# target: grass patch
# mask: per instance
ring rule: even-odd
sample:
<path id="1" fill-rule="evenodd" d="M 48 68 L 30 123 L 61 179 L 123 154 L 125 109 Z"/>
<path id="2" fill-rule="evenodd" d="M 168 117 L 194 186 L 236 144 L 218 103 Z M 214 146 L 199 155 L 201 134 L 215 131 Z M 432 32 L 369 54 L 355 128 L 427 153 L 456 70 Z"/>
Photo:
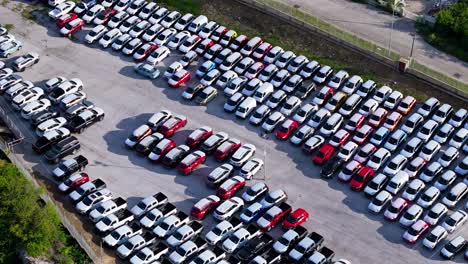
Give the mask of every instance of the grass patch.
<path id="1" fill-rule="evenodd" d="M 441 73 L 430 68 L 415 61 L 412 61 L 411 66 L 414 69 L 447 84 L 465 93 L 468 93 L 468 84 L 461 82 Z"/>
<path id="2" fill-rule="evenodd" d="M 12 24 L 4 24 L 3 27 L 9 31 L 11 31 L 14 27 L 14 25 Z"/>
<path id="3" fill-rule="evenodd" d="M 205 0 L 158 0 L 157 3 L 167 7 L 167 8 L 176 9 L 181 12 L 186 13 L 191 13 L 195 15 L 197 15 L 201 14 L 201 7 Z"/>
<path id="4" fill-rule="evenodd" d="M 10 2 L 10 0 L 2 0 L 0 3 L 3 7 L 6 7 Z"/>

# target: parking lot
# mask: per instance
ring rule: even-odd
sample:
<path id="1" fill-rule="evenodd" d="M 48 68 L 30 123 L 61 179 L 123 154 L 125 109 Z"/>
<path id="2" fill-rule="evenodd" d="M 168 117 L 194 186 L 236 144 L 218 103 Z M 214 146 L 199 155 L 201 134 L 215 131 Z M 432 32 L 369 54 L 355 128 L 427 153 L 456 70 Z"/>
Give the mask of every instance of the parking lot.
<path id="1" fill-rule="evenodd" d="M 13 32 L 24 43 L 23 51 L 35 51 L 42 55 L 39 64 L 20 75 L 40 86 L 45 80 L 59 75 L 69 78 L 79 77 L 83 82 L 88 99 L 106 111 L 106 118 L 78 136 L 82 145 L 81 153 L 91 161 L 87 171 L 92 178 L 101 178 L 115 194 L 127 198 L 131 207 L 143 197 L 162 191 L 181 209 L 188 213 L 195 200 L 214 192 L 203 184 L 206 176 L 218 163 L 210 156 L 206 165 L 187 177 L 151 163 L 146 159 L 125 148 L 123 142 L 132 130 L 147 120 L 153 113 L 165 108 L 188 117 L 188 125 L 173 137 L 179 145 L 192 130 L 207 124 L 216 131 L 224 131 L 246 143 L 254 143 L 257 148 L 256 156 L 265 160 L 265 169 L 255 176 L 265 180 L 271 189 L 282 188 L 289 194 L 288 202 L 295 208 L 302 207 L 309 211 L 311 218 L 305 225 L 309 230 L 318 232 L 325 237 L 325 245 L 336 251 L 336 259 L 345 258 L 355 263 L 436 263 L 439 259 L 438 250 L 430 252 L 423 248 L 420 242 L 411 247 L 402 242 L 401 236 L 404 231 L 396 224 L 386 223 L 381 215 L 372 216 L 367 210 L 368 200 L 362 194 L 351 191 L 348 186 L 335 180 L 326 181 L 319 177 L 319 168 L 311 164 L 311 156 L 304 155 L 300 150 L 287 142 L 279 142 L 271 134 L 270 139 L 260 138 L 259 129 L 250 125 L 246 121 L 236 120 L 233 115 L 223 112 L 224 99 L 222 95 L 205 107 L 181 100 L 182 88 L 171 89 L 161 77 L 153 82 L 134 73 L 132 59 L 109 49 L 101 50 L 97 45 L 87 46 L 82 42 L 87 30 L 76 34 L 73 41 L 60 36 L 52 21 L 46 27 L 25 22 L 18 14 L 0 6 L 1 23 L 11 23 L 15 25 Z M 34 142 L 35 136 L 27 123 L 10 109 L 13 117 L 18 119 L 18 125 L 26 136 L 25 142 L 15 148 L 15 152 L 34 170 L 49 176 L 52 167 L 32 152 L 30 143 Z M 162 70 L 182 55 L 172 51 L 171 57 L 160 64 Z M 455 233 L 468 236 L 466 226 Z M 188 85 L 196 83 L 196 79 L 192 78 Z M 196 65 L 191 65 L 190 71 L 196 70 Z M 455 261 L 463 263 L 460 255 Z M 205 222 L 211 224 L 210 216 Z M 7 107 L 8 103 L 1 101 Z"/>

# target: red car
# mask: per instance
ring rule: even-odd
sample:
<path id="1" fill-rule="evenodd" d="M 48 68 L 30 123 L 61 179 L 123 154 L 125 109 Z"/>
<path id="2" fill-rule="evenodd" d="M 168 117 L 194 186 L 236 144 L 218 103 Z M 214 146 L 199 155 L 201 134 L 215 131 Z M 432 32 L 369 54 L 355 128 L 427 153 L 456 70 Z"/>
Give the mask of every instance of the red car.
<path id="1" fill-rule="evenodd" d="M 424 221 L 422 220 L 418 220 L 413 224 L 412 224 L 409 228 L 403 235 L 403 239 L 407 242 L 412 244 L 416 243 L 419 238 L 427 231 L 429 230 L 430 225 Z"/>
<path id="2" fill-rule="evenodd" d="M 190 72 L 184 69 L 182 69 L 173 74 L 172 76 L 169 80 L 168 83 L 172 88 L 176 88 L 182 85 L 188 81 L 188 79 L 189 81 L 191 76 Z"/>
<path id="3" fill-rule="evenodd" d="M 298 208 L 289 215 L 283 222 L 282 226 L 286 229 L 290 229 L 300 225 L 308 220 L 309 216 L 308 212 L 302 208 Z"/>
<path id="4" fill-rule="evenodd" d="M 378 128 L 385 120 L 388 112 L 386 109 L 382 108 L 377 108 L 371 116 L 368 123 L 370 124 L 368 125 L 375 127 L 373 128 Z"/>
<path id="5" fill-rule="evenodd" d="M 340 129 L 333 135 L 329 143 L 331 145 L 336 148 L 337 148 L 344 145 L 348 140 L 350 137 L 350 133 L 347 131 L 343 129 Z"/>
<path id="6" fill-rule="evenodd" d="M 175 115 L 170 118 L 163 123 L 159 128 L 158 126 L 158 131 L 166 137 L 170 137 L 171 136 L 179 129 L 185 126 L 187 122 L 187 118 L 185 116 L 179 115 Z"/>
<path id="7" fill-rule="evenodd" d="M 249 38 L 245 35 L 240 35 L 230 44 L 229 48 L 234 51 L 238 51 L 239 50 L 248 42 Z"/>
<path id="8" fill-rule="evenodd" d="M 235 176 L 231 178 L 230 178 L 223 182 L 217 190 L 216 195 L 222 199 L 227 199 L 233 196 L 237 191 L 241 189 L 245 186 L 246 182 L 245 178 L 244 178 L 240 176 Z"/>
<path id="9" fill-rule="evenodd" d="M 291 119 L 286 119 L 277 131 L 276 136 L 276 137 L 281 140 L 285 140 L 296 130 L 299 125 L 300 124 L 296 121 Z"/>
<path id="10" fill-rule="evenodd" d="M 409 205 L 408 201 L 402 198 L 398 198 L 394 200 L 393 200 L 390 205 L 386 210 L 384 213 L 384 218 L 387 220 L 391 221 L 395 221 L 402 213 L 402 212 L 406 210 L 406 209 Z"/>
<path id="11" fill-rule="evenodd" d="M 335 89 L 331 87 L 325 86 L 318 92 L 313 100 L 314 103 L 320 106 L 324 105 L 334 94 L 335 93 Z"/>
<path id="12" fill-rule="evenodd" d="M 151 53 L 153 51 L 158 48 L 158 46 L 157 44 L 152 42 L 147 42 L 149 43 L 146 43 L 139 48 L 137 50 L 134 54 L 133 57 L 136 62 L 140 62 L 145 60 Z"/>
<path id="13" fill-rule="evenodd" d="M 255 50 L 251 56 L 258 60 L 262 60 L 264 57 L 269 51 L 273 46 L 270 44 L 266 42 L 260 44 Z"/>
<path id="14" fill-rule="evenodd" d="M 78 173 L 71 176 L 66 180 L 59 185 L 58 188 L 63 192 L 70 192 L 74 190 L 81 185 L 89 181 L 89 177 L 87 173 L 81 172 L 83 173 Z"/>
<path id="15" fill-rule="evenodd" d="M 318 165 L 322 165 L 323 164 L 331 158 L 335 150 L 333 146 L 329 144 L 323 144 L 317 152 L 313 159 L 313 162 Z"/>
<path id="16" fill-rule="evenodd" d="M 355 113 L 349 120 L 345 127 L 345 129 L 346 129 L 351 132 L 358 130 L 363 124 L 365 119 L 363 115 L 358 113 Z"/>
<path id="17" fill-rule="evenodd" d="M 210 39 L 206 39 L 202 41 L 197 45 L 196 50 L 195 48 L 196 53 L 200 55 L 204 53 L 214 45 L 216 43 L 212 40 Z"/>
<path id="18" fill-rule="evenodd" d="M 197 147 L 200 143 L 204 141 L 213 134 L 213 130 L 212 128 L 207 126 L 203 126 L 195 130 L 189 135 L 185 141 L 185 143 L 188 147 L 193 148 Z"/>
<path id="19" fill-rule="evenodd" d="M 218 196 L 214 195 L 210 195 L 207 197 L 203 198 L 196 203 L 195 204 L 192 208 L 191 210 L 191 214 L 194 218 L 199 219 L 203 219 L 209 212 L 215 208 L 220 204 L 221 200 Z"/>
<path id="20" fill-rule="evenodd" d="M 221 144 L 215 151 L 214 154 L 214 158 L 218 160 L 219 161 L 223 161 L 227 158 L 238 149 L 241 145 L 241 141 L 237 139 L 233 138 L 231 138 Z"/>
<path id="21" fill-rule="evenodd" d="M 105 24 L 109 21 L 111 17 L 118 13 L 117 10 L 110 8 L 109 8 L 105 10 L 104 11 L 99 13 L 94 21 L 99 20 L 99 24 L 105 25 L 103 24 Z"/>
<path id="22" fill-rule="evenodd" d="M 159 142 L 148 156 L 149 159 L 154 162 L 160 162 L 167 153 L 171 150 L 176 147 L 176 144 L 174 140 L 165 138 Z"/>
<path id="23" fill-rule="evenodd" d="M 290 213 L 292 209 L 290 205 L 286 203 L 282 203 L 274 206 L 267 210 L 264 215 L 257 220 L 257 224 L 259 228 L 266 232 L 270 230 L 276 226 L 282 219 Z"/>
<path id="24" fill-rule="evenodd" d="M 56 25 L 61 28 L 67 24 L 68 23 L 77 18 L 78 18 L 78 15 L 74 13 L 69 13 L 61 16 L 55 21 Z"/>
<path id="25" fill-rule="evenodd" d="M 192 153 L 187 156 L 178 164 L 177 168 L 179 172 L 185 175 L 189 174 L 198 166 L 203 163 L 206 159 L 206 154 L 202 151 L 199 151 L 199 150 Z"/>
<path id="26" fill-rule="evenodd" d="M 68 37 L 72 35 L 74 33 L 82 29 L 82 28 L 85 24 L 85 23 L 82 19 L 78 18 L 76 18 L 67 23 L 60 29 L 60 33 L 64 36 Z"/>
<path id="27" fill-rule="evenodd" d="M 350 188 L 356 191 L 361 191 L 366 185 L 374 176 L 375 175 L 375 171 L 369 167 L 365 166 L 360 169 L 356 175 L 354 175 L 350 183 Z"/>

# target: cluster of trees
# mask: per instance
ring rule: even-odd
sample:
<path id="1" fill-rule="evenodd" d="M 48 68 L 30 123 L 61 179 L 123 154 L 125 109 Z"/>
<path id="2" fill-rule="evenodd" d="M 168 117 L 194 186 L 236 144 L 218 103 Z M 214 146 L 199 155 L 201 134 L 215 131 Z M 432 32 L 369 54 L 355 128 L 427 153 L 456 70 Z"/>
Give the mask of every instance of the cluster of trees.
<path id="1" fill-rule="evenodd" d="M 59 217 L 53 206 L 49 203 L 44 203 L 39 197 L 41 190 L 33 185 L 21 172 L 18 168 L 8 161 L 0 160 L 0 263 L 17 263 L 17 252 L 24 250 L 28 256 L 36 257 L 41 256 L 49 257 L 60 263 L 70 263 L 74 261 L 73 253 L 74 255 L 76 245 L 70 245 L 70 237 L 63 228 Z"/>
<path id="2" fill-rule="evenodd" d="M 436 21 L 434 29 L 439 33 L 450 37 L 458 38 L 461 42 L 466 51 L 468 51 L 468 1 L 462 0 L 457 3 L 442 10 L 437 14 Z"/>

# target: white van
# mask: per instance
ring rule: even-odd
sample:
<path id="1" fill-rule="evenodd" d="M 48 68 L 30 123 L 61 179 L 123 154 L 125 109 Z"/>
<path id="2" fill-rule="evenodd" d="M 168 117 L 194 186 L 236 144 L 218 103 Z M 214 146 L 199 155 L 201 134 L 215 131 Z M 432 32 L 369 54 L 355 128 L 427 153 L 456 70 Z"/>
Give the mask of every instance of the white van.
<path id="1" fill-rule="evenodd" d="M 244 99 L 237 109 L 236 114 L 235 112 L 236 117 L 244 119 L 255 109 L 257 105 L 257 101 L 253 98 L 252 97 L 248 97 Z"/>
<path id="2" fill-rule="evenodd" d="M 48 0 L 48 4 L 51 6 L 56 6 L 60 4 L 65 2 L 65 0 Z"/>
<path id="3" fill-rule="evenodd" d="M 206 16 L 202 15 L 201 15 L 197 17 L 189 24 L 188 29 L 188 31 L 195 34 L 199 32 L 208 22 L 208 18 Z"/>
<path id="4" fill-rule="evenodd" d="M 401 171 L 396 174 L 396 175 L 392 177 L 386 187 L 386 190 L 394 195 L 395 195 L 407 184 L 409 180 L 409 174 L 403 171 Z"/>
<path id="5" fill-rule="evenodd" d="M 269 95 L 273 93 L 274 89 L 274 88 L 272 84 L 268 82 L 265 82 L 258 88 L 254 94 L 254 97 L 253 97 L 258 103 L 262 103 L 267 99 Z"/>

